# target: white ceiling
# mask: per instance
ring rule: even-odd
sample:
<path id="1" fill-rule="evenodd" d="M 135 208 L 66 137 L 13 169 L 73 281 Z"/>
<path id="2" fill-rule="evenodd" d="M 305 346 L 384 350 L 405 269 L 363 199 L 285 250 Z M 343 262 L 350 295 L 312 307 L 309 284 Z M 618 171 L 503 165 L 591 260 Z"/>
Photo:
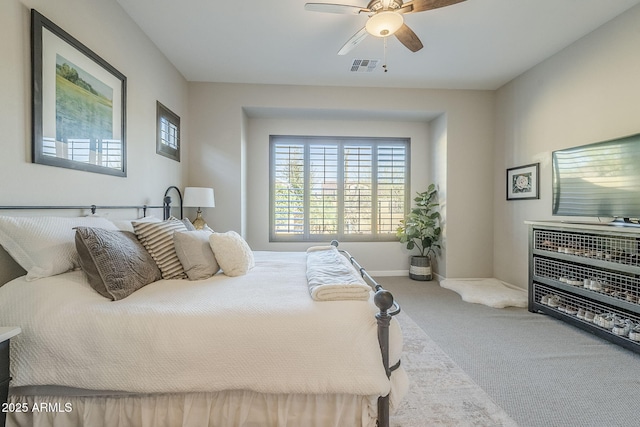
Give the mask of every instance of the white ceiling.
<path id="1" fill-rule="evenodd" d="M 350 37 L 365 25 L 366 15 L 346 15 L 312 12 L 304 10 L 305 0 L 116 0 L 184 76 L 190 81 L 311 85 L 473 89 L 495 89 L 637 4 L 640 0 L 470 0 L 445 8 L 405 15 L 405 21 L 423 42 L 425 48 L 415 53 L 410 52 L 393 37 L 389 38 L 386 61 L 389 71 L 385 74 L 380 66 L 371 73 L 349 71 L 354 59 L 384 59 L 383 39 L 369 36 L 344 57 L 336 53 Z M 328 0 L 327 3 L 340 3 L 366 7 L 368 0 Z"/>

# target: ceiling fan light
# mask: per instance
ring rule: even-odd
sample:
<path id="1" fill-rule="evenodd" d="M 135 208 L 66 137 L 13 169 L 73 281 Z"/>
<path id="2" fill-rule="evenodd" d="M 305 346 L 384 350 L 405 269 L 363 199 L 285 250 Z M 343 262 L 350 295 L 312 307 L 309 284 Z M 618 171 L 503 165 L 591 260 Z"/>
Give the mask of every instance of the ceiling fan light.
<path id="1" fill-rule="evenodd" d="M 386 37 L 394 34 L 404 23 L 404 19 L 401 14 L 396 12 L 386 10 L 388 11 L 381 11 L 370 17 L 367 22 L 365 27 L 367 32 L 372 35 L 378 37 Z"/>

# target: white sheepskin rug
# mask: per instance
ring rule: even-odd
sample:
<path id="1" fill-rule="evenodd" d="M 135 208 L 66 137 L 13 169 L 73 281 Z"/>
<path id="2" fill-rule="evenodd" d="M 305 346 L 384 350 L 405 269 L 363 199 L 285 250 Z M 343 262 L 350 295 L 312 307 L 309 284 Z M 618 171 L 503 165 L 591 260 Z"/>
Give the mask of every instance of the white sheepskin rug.
<path id="1" fill-rule="evenodd" d="M 519 307 L 527 307 L 528 299 L 528 295 L 526 291 L 506 283 L 494 278 L 486 278 L 484 279 L 445 279 L 440 282 L 441 287 L 452 290 L 460 294 L 463 300 L 470 303 L 477 303 L 496 308 L 502 308 L 510 306 Z"/>

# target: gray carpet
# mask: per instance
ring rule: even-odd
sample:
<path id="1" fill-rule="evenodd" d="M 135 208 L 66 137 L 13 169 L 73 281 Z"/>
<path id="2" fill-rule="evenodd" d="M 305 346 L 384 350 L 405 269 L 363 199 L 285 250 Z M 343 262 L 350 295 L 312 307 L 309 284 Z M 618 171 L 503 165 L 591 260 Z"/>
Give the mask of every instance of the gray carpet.
<path id="1" fill-rule="evenodd" d="M 638 411 L 640 386 L 640 356 L 555 319 L 519 308 L 496 309 L 477 304 L 465 303 L 457 293 L 442 288 L 435 282 L 419 282 L 404 278 L 381 277 L 376 280 L 393 293 L 407 315 L 476 383 L 514 420 L 522 427 L 553 426 L 626 426 L 640 425 L 640 415 Z M 468 420 L 457 425 L 477 425 Z"/>

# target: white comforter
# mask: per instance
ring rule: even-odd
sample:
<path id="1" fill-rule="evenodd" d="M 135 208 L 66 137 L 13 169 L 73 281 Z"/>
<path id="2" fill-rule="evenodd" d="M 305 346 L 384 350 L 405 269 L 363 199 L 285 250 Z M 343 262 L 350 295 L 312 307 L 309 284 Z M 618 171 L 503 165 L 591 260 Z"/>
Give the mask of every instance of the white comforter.
<path id="1" fill-rule="evenodd" d="M 22 333 L 12 340 L 11 363 L 12 386 L 38 385 L 60 385 L 87 389 L 150 393 L 208 391 L 243 389 L 267 393 L 345 393 L 363 395 L 386 395 L 391 388 L 382 367 L 374 315 L 377 310 L 371 301 L 316 302 L 311 299 L 305 278 L 305 253 L 255 252 L 256 266 L 247 276 L 227 277 L 219 274 L 205 281 L 164 280 L 148 285 L 122 301 L 110 302 L 89 287 L 83 272 L 77 271 L 29 282 L 20 277 L 0 288 L 0 324 L 22 327 Z M 398 324 L 393 320 L 391 330 L 391 364 L 398 360 L 403 344 Z M 399 390 L 406 390 L 406 376 L 400 368 L 392 377 Z"/>

